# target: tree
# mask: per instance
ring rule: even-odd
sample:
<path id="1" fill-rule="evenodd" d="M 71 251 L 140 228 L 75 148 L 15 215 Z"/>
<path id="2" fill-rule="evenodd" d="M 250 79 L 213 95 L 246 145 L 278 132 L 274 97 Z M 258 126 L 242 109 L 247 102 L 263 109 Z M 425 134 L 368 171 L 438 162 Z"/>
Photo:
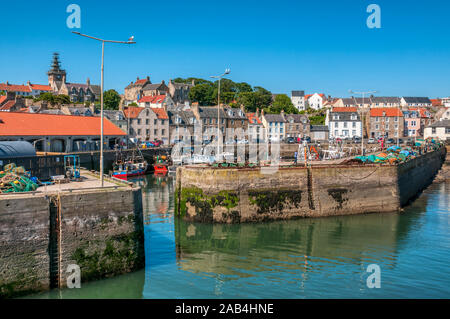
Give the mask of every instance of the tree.
<path id="1" fill-rule="evenodd" d="M 207 83 L 206 83 L 196 85 L 192 88 L 189 93 L 189 99 L 193 102 L 198 102 L 200 106 L 204 106 L 213 105 L 214 103 L 214 89 L 212 85 Z"/>
<path id="2" fill-rule="evenodd" d="M 2 96 L 6 95 L 6 92 L 3 90 L 0 91 L 0 96 Z"/>
<path id="3" fill-rule="evenodd" d="M 269 91 L 265 90 L 260 90 L 253 92 L 243 92 L 238 95 L 238 105 L 242 104 L 245 106 L 246 110 L 251 112 L 255 112 L 257 108 L 261 109 L 268 108 L 272 101 L 272 95 Z M 265 92 L 269 92 L 268 94 Z"/>
<path id="4" fill-rule="evenodd" d="M 61 105 L 62 104 L 70 104 L 71 102 L 70 97 L 67 95 L 58 95 L 54 97 L 55 104 Z"/>
<path id="5" fill-rule="evenodd" d="M 296 114 L 299 112 L 298 111 L 294 106 L 291 100 L 287 95 L 283 94 L 280 94 L 276 96 L 274 101 L 271 107 L 270 108 L 271 113 L 275 113 L 278 114 L 282 112 L 280 111 L 283 111 L 288 114 Z"/>
<path id="6" fill-rule="evenodd" d="M 116 91 L 112 89 L 107 91 L 104 94 L 104 109 L 109 110 L 118 110 L 121 99 L 121 98 L 117 91 Z"/>

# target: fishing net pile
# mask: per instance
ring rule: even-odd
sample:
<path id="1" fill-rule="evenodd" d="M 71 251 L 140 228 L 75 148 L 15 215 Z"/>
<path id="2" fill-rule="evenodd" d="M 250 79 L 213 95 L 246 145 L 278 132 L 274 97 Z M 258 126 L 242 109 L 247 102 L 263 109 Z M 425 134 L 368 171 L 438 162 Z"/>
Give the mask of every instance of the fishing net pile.
<path id="1" fill-rule="evenodd" d="M 14 163 L 10 163 L 12 164 L 5 165 L 3 171 L 0 171 L 0 193 L 9 193 L 26 192 L 35 191 L 38 187 L 36 178 L 30 177 L 29 173 L 25 171 L 24 166 L 17 167 Z"/>

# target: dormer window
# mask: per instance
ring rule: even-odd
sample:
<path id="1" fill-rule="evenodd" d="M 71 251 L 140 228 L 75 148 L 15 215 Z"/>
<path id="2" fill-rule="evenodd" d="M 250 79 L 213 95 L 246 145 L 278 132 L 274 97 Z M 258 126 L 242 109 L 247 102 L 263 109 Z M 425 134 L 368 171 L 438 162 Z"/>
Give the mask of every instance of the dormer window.
<path id="1" fill-rule="evenodd" d="M 337 114 L 333 115 L 333 120 L 339 120 L 339 115 L 335 115 Z"/>

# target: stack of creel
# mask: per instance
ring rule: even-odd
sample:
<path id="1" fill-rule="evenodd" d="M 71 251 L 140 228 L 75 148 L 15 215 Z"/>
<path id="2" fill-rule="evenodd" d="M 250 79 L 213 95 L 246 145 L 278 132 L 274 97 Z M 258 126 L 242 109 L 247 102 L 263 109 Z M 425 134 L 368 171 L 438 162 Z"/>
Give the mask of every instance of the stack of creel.
<path id="1" fill-rule="evenodd" d="M 0 171 L 0 193 L 8 193 L 27 192 L 34 191 L 38 188 L 37 179 L 30 177 L 23 167 L 17 167 L 14 163 L 10 163 L 12 164 L 5 165 L 3 171 Z"/>

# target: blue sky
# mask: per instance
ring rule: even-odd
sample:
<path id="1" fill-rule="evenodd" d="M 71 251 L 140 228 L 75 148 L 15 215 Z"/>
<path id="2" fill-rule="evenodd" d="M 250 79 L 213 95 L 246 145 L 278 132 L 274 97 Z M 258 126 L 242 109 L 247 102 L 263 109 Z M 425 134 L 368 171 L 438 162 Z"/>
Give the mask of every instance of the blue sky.
<path id="1" fill-rule="evenodd" d="M 66 7 L 73 2 L 81 7 L 81 32 L 109 39 L 126 40 L 133 34 L 138 44 L 131 46 L 107 45 L 105 53 L 105 89 L 114 88 L 120 92 L 137 77 L 149 75 L 154 83 L 176 77 L 208 77 L 222 72 L 227 67 L 231 67 L 230 79 L 264 87 L 275 93 L 288 93 L 292 90 L 304 90 L 308 93 L 321 92 L 334 96 L 348 96 L 348 90 L 379 90 L 379 95 L 428 96 L 432 98 L 450 96 L 450 2 L 441 0 L 413 1 L 391 0 L 268 1 L 264 0 L 188 1 L 127 1 L 42 0 L 22 2 L 2 1 L 2 14 L 0 25 L 3 35 L 0 44 L 0 81 L 21 84 L 29 80 L 34 83 L 46 83 L 52 52 L 60 52 L 63 67 L 68 73 L 68 82 L 85 82 L 88 76 L 92 83 L 100 83 L 101 44 L 95 41 L 75 36 L 66 25 Z M 381 29 L 368 29 L 366 7 L 373 2 L 381 7 Z"/>

